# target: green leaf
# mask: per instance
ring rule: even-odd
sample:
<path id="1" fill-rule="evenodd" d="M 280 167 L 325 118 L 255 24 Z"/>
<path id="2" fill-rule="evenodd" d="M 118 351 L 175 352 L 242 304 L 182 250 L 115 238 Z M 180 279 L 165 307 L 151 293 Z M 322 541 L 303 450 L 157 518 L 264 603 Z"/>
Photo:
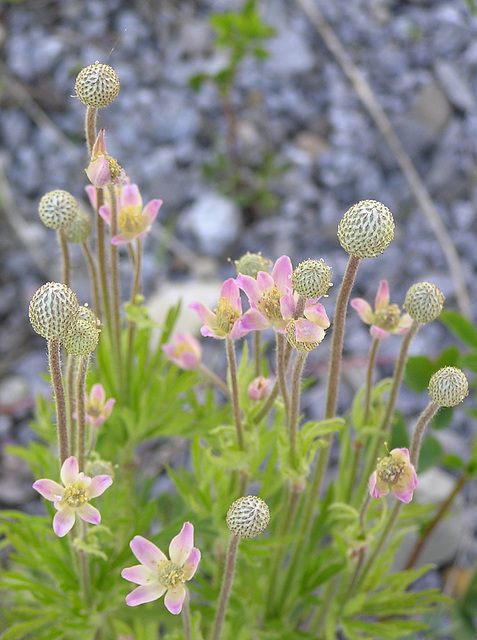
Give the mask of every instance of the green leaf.
<path id="1" fill-rule="evenodd" d="M 432 437 L 427 437 L 422 444 L 419 459 L 419 466 L 418 471 L 421 473 L 427 469 L 439 464 L 442 458 L 442 447 L 438 440 Z"/>
<path id="2" fill-rule="evenodd" d="M 464 465 L 463 460 L 458 456 L 454 454 L 447 454 L 442 457 L 441 464 L 453 471 L 458 471 L 463 469 Z"/>
<path id="3" fill-rule="evenodd" d="M 477 350 L 477 331 L 473 323 L 456 311 L 448 310 L 443 310 L 438 319 L 448 328 L 450 332 L 467 345 Z"/>
<path id="4" fill-rule="evenodd" d="M 404 380 L 410 389 L 419 393 L 424 392 L 427 388 L 430 378 L 435 371 L 435 367 L 429 358 L 425 356 L 412 356 L 408 358 L 405 371 Z"/>
<path id="5" fill-rule="evenodd" d="M 431 420 L 431 425 L 434 429 L 438 430 L 443 429 L 447 427 L 451 421 L 453 415 L 454 409 L 453 407 L 441 407 L 434 417 L 432 421 Z"/>

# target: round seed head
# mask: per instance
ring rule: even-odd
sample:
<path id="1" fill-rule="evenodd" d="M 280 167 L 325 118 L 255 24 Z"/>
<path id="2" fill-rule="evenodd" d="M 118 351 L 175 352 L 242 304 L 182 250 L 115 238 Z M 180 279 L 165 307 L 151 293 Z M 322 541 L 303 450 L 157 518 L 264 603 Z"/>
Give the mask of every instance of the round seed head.
<path id="1" fill-rule="evenodd" d="M 291 346 L 299 351 L 310 351 L 316 348 L 320 343 L 318 342 L 306 342 L 298 341 L 296 337 L 296 322 L 292 318 L 288 323 L 285 330 L 287 339 Z"/>
<path id="2" fill-rule="evenodd" d="M 230 531 L 241 538 L 254 538 L 264 531 L 270 520 L 270 514 L 268 506 L 262 499 L 256 496 L 246 496 L 238 499 L 229 508 L 226 518 L 227 525 Z"/>
<path id="3" fill-rule="evenodd" d="M 93 310 L 87 304 L 79 306 L 79 310 L 78 319 L 84 320 L 90 324 L 99 331 L 101 323 L 99 319 Z"/>
<path id="4" fill-rule="evenodd" d="M 82 319 L 78 319 L 74 328 L 64 337 L 62 341 L 66 351 L 72 355 L 78 356 L 91 354 L 97 346 L 99 339 L 99 329 L 93 325 L 89 321 Z"/>
<path id="5" fill-rule="evenodd" d="M 308 259 L 297 266 L 293 272 L 292 279 L 293 288 L 298 293 L 308 299 L 314 299 L 326 295 L 331 285 L 331 268 L 325 263 L 323 259 L 318 260 Z"/>
<path id="6" fill-rule="evenodd" d="M 48 227 L 56 230 L 65 228 L 72 224 L 78 214 L 78 204 L 75 198 L 68 192 L 64 190 L 54 190 L 44 195 L 41 199 L 39 205 L 39 216 L 43 223 Z"/>
<path id="7" fill-rule="evenodd" d="M 421 282 L 411 286 L 405 295 L 404 307 L 407 312 L 416 322 L 423 323 L 431 322 L 439 316 L 442 310 L 445 298 L 441 291 L 434 285 L 428 282 Z"/>
<path id="8" fill-rule="evenodd" d="M 85 471 L 86 475 L 92 477 L 105 474 L 111 476 L 109 477 L 114 478 L 115 473 L 114 466 L 110 461 L 97 458 L 93 460 L 89 460 L 86 462 Z"/>
<path id="9" fill-rule="evenodd" d="M 76 95 L 85 106 L 97 108 L 108 106 L 117 96 L 120 88 L 120 81 L 114 69 L 107 65 L 101 64 L 97 61 L 92 65 L 87 66 L 81 70 L 76 79 L 75 88 Z"/>
<path id="10" fill-rule="evenodd" d="M 265 258 L 259 253 L 252 253 L 248 252 L 235 262 L 237 273 L 247 275 L 256 278 L 259 271 L 269 272 L 270 261 Z"/>
<path id="11" fill-rule="evenodd" d="M 79 310 L 79 306 L 77 298 L 74 292 L 65 284 L 53 282 L 49 282 L 40 287 L 34 295 L 29 306 L 29 316 L 31 324 L 36 333 L 43 336 L 46 340 L 61 340 L 75 325 L 77 321 Z"/>
<path id="12" fill-rule="evenodd" d="M 79 211 L 73 220 L 64 230 L 64 234 L 67 241 L 73 243 L 84 243 L 91 233 L 91 222 L 89 216 L 83 212 Z"/>
<path id="13" fill-rule="evenodd" d="M 452 407 L 461 403 L 468 394 L 468 381 L 461 369 L 449 366 L 440 369 L 431 376 L 428 387 L 429 395 L 434 403 L 442 407 Z"/>
<path id="14" fill-rule="evenodd" d="M 344 215 L 338 226 L 338 238 L 342 247 L 351 255 L 360 258 L 376 257 L 384 251 L 393 239 L 394 233 L 394 220 L 391 211 L 383 204 L 374 200 L 363 200 L 352 206 Z"/>

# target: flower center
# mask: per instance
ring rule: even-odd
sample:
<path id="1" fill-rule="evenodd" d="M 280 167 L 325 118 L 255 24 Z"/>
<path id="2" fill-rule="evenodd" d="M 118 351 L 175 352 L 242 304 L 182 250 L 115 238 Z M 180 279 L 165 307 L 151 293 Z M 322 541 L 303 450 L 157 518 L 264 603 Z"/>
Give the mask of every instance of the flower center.
<path id="1" fill-rule="evenodd" d="M 143 229 L 142 212 L 141 208 L 129 206 L 130 207 L 122 207 L 119 213 L 118 220 L 120 230 L 124 233 L 124 232 L 136 234 L 141 232 Z"/>
<path id="2" fill-rule="evenodd" d="M 66 486 L 64 490 L 62 499 L 68 506 L 72 507 L 77 508 L 88 502 L 88 498 L 86 490 L 84 485 L 82 481 L 77 481 L 76 483 Z"/>
<path id="3" fill-rule="evenodd" d="M 281 311 L 280 302 L 282 295 L 279 291 L 277 285 L 274 285 L 273 288 L 269 288 L 264 292 L 257 305 L 259 309 L 267 318 L 273 322 L 283 320 L 283 316 Z"/>
<path id="4" fill-rule="evenodd" d="M 227 298 L 220 298 L 219 300 L 217 309 L 215 309 L 216 320 L 218 329 L 225 334 L 229 334 L 231 331 L 235 322 L 240 316 L 236 309 L 233 308 L 228 301 Z"/>
<path id="5" fill-rule="evenodd" d="M 393 485 L 397 483 L 403 474 L 405 467 L 405 463 L 397 461 L 391 456 L 387 456 L 378 462 L 377 471 L 379 478 L 388 484 Z"/>
<path id="6" fill-rule="evenodd" d="M 167 588 L 173 588 L 180 584 L 185 582 L 184 572 L 183 568 L 180 567 L 171 561 L 162 563 L 159 567 L 158 578 L 159 583 L 163 586 Z"/>
<path id="7" fill-rule="evenodd" d="M 396 328 L 399 323 L 400 317 L 400 310 L 397 304 L 392 304 L 379 310 L 374 314 L 373 324 L 384 330 L 391 331 Z"/>

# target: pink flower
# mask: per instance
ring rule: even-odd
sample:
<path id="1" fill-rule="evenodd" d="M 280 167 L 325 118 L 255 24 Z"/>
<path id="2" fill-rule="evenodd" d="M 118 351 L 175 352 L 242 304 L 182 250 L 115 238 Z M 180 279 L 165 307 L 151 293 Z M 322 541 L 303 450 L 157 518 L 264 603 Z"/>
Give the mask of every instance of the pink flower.
<path id="1" fill-rule="evenodd" d="M 118 224 L 120 233 L 112 237 L 111 242 L 114 245 L 128 243 L 147 234 L 151 229 L 154 221 L 163 202 L 157 199 L 151 200 L 143 209 L 143 201 L 137 184 L 125 184 L 117 189 L 118 193 Z M 99 214 L 109 226 L 111 223 L 111 210 L 110 206 L 106 204 L 99 208 Z"/>
<path id="2" fill-rule="evenodd" d="M 224 282 L 221 288 L 220 295 L 217 308 L 213 312 L 200 302 L 195 302 L 188 306 L 197 312 L 204 324 L 201 330 L 201 334 L 206 337 L 213 337 L 219 339 L 223 339 L 228 336 L 233 339 L 237 339 L 243 336 L 247 331 L 242 328 L 239 321 L 242 314 L 242 309 L 239 289 L 235 280 L 231 278 Z"/>
<path id="3" fill-rule="evenodd" d="M 91 424 L 95 427 L 102 426 L 106 419 L 111 415 L 112 409 L 116 401 L 113 397 L 106 401 L 106 395 L 104 389 L 101 384 L 94 384 L 89 395 L 85 393 L 85 400 L 86 420 L 88 424 Z"/>
<path id="4" fill-rule="evenodd" d="M 140 585 L 126 596 L 126 603 L 130 606 L 135 606 L 155 600 L 165 594 L 165 606 L 172 614 L 180 614 L 186 594 L 186 589 L 183 582 L 190 580 L 195 573 L 201 557 L 200 551 L 193 546 L 194 529 L 191 523 L 185 522 L 181 531 L 171 542 L 169 548 L 170 561 L 158 547 L 148 540 L 140 536 L 135 536 L 130 544 L 132 551 L 141 564 L 123 569 L 121 574 L 123 578 Z"/>
<path id="5" fill-rule="evenodd" d="M 242 274 L 238 275 L 236 281 L 238 285 L 245 293 L 249 299 L 251 308 L 244 314 L 240 323 L 244 331 L 268 329 L 272 325 L 278 330 L 284 330 L 288 320 L 294 316 L 296 304 L 292 289 L 291 278 L 293 269 L 290 258 L 286 256 L 282 256 L 276 261 L 271 274 L 259 270 L 256 278 Z"/>
<path id="6" fill-rule="evenodd" d="M 371 496 L 375 498 L 379 498 L 388 494 L 390 487 L 397 498 L 401 501 L 407 504 L 412 500 L 414 490 L 418 484 L 417 474 L 414 467 L 410 462 L 409 452 L 407 448 L 396 449 L 391 450 L 388 456 L 378 461 L 377 468 L 370 477 L 369 482 L 369 488 Z"/>
<path id="7" fill-rule="evenodd" d="M 173 338 L 173 343 L 168 345 L 163 345 L 162 350 L 169 356 L 170 360 L 183 369 L 189 370 L 196 369 L 200 366 L 202 355 L 201 345 L 195 337 L 190 334 L 177 333 Z"/>
<path id="8" fill-rule="evenodd" d="M 372 325 L 370 331 L 371 335 L 377 339 L 387 338 L 391 333 L 396 334 L 403 334 L 407 333 L 412 323 L 412 318 L 406 313 L 401 316 L 401 312 L 396 304 L 389 304 L 390 300 L 389 289 L 388 284 L 386 280 L 381 280 L 375 300 L 375 308 L 374 313 L 368 302 L 360 298 L 355 298 L 351 300 L 350 304 L 358 313 L 361 319 L 367 324 Z"/>
<path id="9" fill-rule="evenodd" d="M 107 154 L 106 150 L 104 137 L 105 133 L 104 129 L 101 129 L 93 146 L 91 160 L 86 170 L 87 175 L 94 187 L 98 188 L 102 188 L 108 185 L 120 182 L 125 176 L 125 172 L 119 165 L 116 160 Z"/>
<path id="10" fill-rule="evenodd" d="M 57 511 L 53 520 L 53 530 L 57 536 L 63 537 L 71 530 L 75 522 L 76 512 L 81 519 L 92 524 L 99 524 L 101 520 L 100 512 L 88 502 L 92 499 L 99 496 L 112 484 L 112 478 L 108 475 L 99 475 L 93 478 L 86 476 L 83 472 L 79 472 L 78 461 L 72 456 L 65 460 L 60 471 L 60 475 L 64 486 L 50 479 L 40 479 L 33 484 L 33 488 L 48 500 L 53 501 Z"/>
<path id="11" fill-rule="evenodd" d="M 249 398 L 253 401 L 257 401 L 262 400 L 266 398 L 269 392 L 271 381 L 270 379 L 259 376 L 253 380 L 250 384 L 248 388 L 248 394 Z"/>

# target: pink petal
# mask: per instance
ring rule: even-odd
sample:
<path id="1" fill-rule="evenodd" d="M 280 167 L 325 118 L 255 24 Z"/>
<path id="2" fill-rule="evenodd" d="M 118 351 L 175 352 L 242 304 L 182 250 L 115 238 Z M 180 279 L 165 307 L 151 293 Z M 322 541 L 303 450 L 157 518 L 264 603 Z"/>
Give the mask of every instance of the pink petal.
<path id="1" fill-rule="evenodd" d="M 151 585 L 139 586 L 126 596 L 126 604 L 130 606 L 135 606 L 156 600 L 163 595 L 166 590 L 167 589 L 158 583 L 156 583 Z"/>
<path id="2" fill-rule="evenodd" d="M 157 216 L 159 210 L 163 203 L 163 201 L 158 199 L 154 199 L 149 202 L 146 206 L 143 211 L 143 216 L 148 225 L 152 225 L 152 224 Z"/>
<path id="3" fill-rule="evenodd" d="M 214 327 L 215 323 L 215 314 L 202 303 L 200 302 L 194 302 L 189 305 L 189 308 L 195 311 L 199 316 L 202 321 L 206 327 Z"/>
<path id="4" fill-rule="evenodd" d="M 96 406 L 100 406 L 104 404 L 106 396 L 103 386 L 100 384 L 94 384 L 92 388 L 90 393 L 90 397 L 91 403 Z"/>
<path id="5" fill-rule="evenodd" d="M 196 571 L 201 558 L 201 554 L 200 550 L 194 547 L 191 551 L 183 566 L 185 580 L 189 580 L 192 578 Z"/>
<path id="6" fill-rule="evenodd" d="M 399 322 L 397 327 L 394 331 L 395 334 L 404 334 L 408 332 L 413 322 L 412 318 L 407 313 L 402 315 Z"/>
<path id="7" fill-rule="evenodd" d="M 172 562 L 180 566 L 184 564 L 192 550 L 194 542 L 194 528 L 192 524 L 186 521 L 183 526 L 180 533 L 172 539 L 169 548 L 169 554 Z"/>
<path id="8" fill-rule="evenodd" d="M 240 289 L 244 291 L 246 295 L 254 304 L 258 303 L 263 293 L 263 289 L 260 285 L 258 279 L 261 273 L 269 278 L 273 287 L 273 282 L 269 274 L 265 274 L 264 272 L 260 272 L 257 276 L 257 280 L 250 276 L 242 274 L 239 274 L 236 279 L 236 282 Z"/>
<path id="9" fill-rule="evenodd" d="M 368 302 L 363 299 L 359 298 L 355 298 L 350 301 L 351 307 L 355 309 L 358 313 L 362 321 L 368 324 L 372 324 L 374 317 L 372 309 Z"/>
<path id="10" fill-rule="evenodd" d="M 228 278 L 223 284 L 221 288 L 220 294 L 220 298 L 225 298 L 231 306 L 241 314 L 242 311 L 239 288 L 234 278 Z"/>
<path id="11" fill-rule="evenodd" d="M 271 325 L 270 321 L 265 318 L 258 310 L 254 309 L 249 309 L 239 320 L 241 327 L 244 332 L 255 330 L 264 330 L 270 327 Z"/>
<path id="12" fill-rule="evenodd" d="M 396 448 L 391 450 L 390 455 L 394 458 L 398 459 L 399 461 L 403 461 L 407 463 L 408 464 L 410 464 L 410 457 L 409 450 L 406 448 Z"/>
<path id="13" fill-rule="evenodd" d="M 412 500 L 413 496 L 413 489 L 405 488 L 407 489 L 398 489 L 395 485 L 392 489 L 397 499 L 406 504 L 407 504 Z"/>
<path id="14" fill-rule="evenodd" d="M 100 155 L 91 161 L 86 170 L 87 175 L 92 184 L 96 187 L 101 188 L 111 183 L 111 174 L 108 159 L 104 155 Z"/>
<path id="15" fill-rule="evenodd" d="M 112 485 L 113 480 L 110 476 L 105 474 L 106 475 L 99 475 L 94 477 L 88 489 L 89 499 L 94 498 L 101 495 L 108 487 Z"/>
<path id="16" fill-rule="evenodd" d="M 107 400 L 105 404 L 102 412 L 104 417 L 107 418 L 111 415 L 113 407 L 117 399 L 111 398 Z"/>
<path id="17" fill-rule="evenodd" d="M 99 209 L 99 214 L 104 221 L 110 226 L 111 222 L 111 211 L 109 206 L 107 205 L 102 205 Z"/>
<path id="18" fill-rule="evenodd" d="M 84 187 L 92 207 L 96 212 L 97 205 L 96 188 L 92 185 L 88 185 Z"/>
<path id="19" fill-rule="evenodd" d="M 54 517 L 53 522 L 53 529 L 55 533 L 58 537 L 62 537 L 66 535 L 72 528 L 74 524 L 75 520 L 75 511 L 73 508 L 65 506 L 58 510 Z"/>
<path id="20" fill-rule="evenodd" d="M 230 332 L 229 337 L 233 340 L 239 339 L 243 337 L 248 332 L 243 326 L 240 321 L 240 319 L 239 319 L 235 321 L 231 331 Z"/>
<path id="21" fill-rule="evenodd" d="M 80 518 L 88 523 L 98 525 L 101 521 L 101 515 L 98 509 L 97 509 L 90 504 L 86 503 L 76 509 L 77 512 Z"/>
<path id="22" fill-rule="evenodd" d="M 180 613 L 182 609 L 182 605 L 186 595 L 186 588 L 181 584 L 176 587 L 168 590 L 166 594 L 164 603 L 169 612 L 175 615 Z"/>
<path id="23" fill-rule="evenodd" d="M 154 571 L 144 565 L 140 564 L 132 567 L 126 568 L 121 572 L 121 576 L 125 579 L 134 583 L 141 585 L 145 585 L 157 580 L 157 571 Z"/>
<path id="24" fill-rule="evenodd" d="M 300 318 L 295 321 L 295 330 L 296 340 L 299 342 L 309 343 L 320 342 L 324 339 L 325 333 L 323 329 L 314 323 L 310 321 L 303 318 Z"/>
<path id="25" fill-rule="evenodd" d="M 65 486 L 75 483 L 78 479 L 79 471 L 78 462 L 74 456 L 71 456 L 65 460 L 63 464 L 60 472 L 61 480 Z"/>
<path id="26" fill-rule="evenodd" d="M 92 157 L 95 157 L 99 155 L 106 155 L 105 138 L 105 129 L 101 128 L 94 143 L 92 151 Z"/>
<path id="27" fill-rule="evenodd" d="M 128 233 L 121 233 L 116 235 L 111 238 L 111 244 L 115 246 L 120 244 L 124 244 L 132 242 L 135 238 L 139 237 L 140 234 Z"/>
<path id="28" fill-rule="evenodd" d="M 207 337 L 212 337 L 216 339 L 224 340 L 225 338 L 225 334 L 221 335 L 211 330 L 207 327 L 203 326 L 200 330 L 202 336 Z"/>
<path id="29" fill-rule="evenodd" d="M 390 336 L 389 332 L 373 324 L 370 328 L 370 333 L 374 338 L 379 340 L 382 339 L 388 338 Z"/>
<path id="30" fill-rule="evenodd" d="M 122 187 L 120 194 L 120 208 L 126 208 L 131 207 L 135 209 L 142 209 L 143 201 L 137 184 L 127 184 Z"/>
<path id="31" fill-rule="evenodd" d="M 288 290 L 280 299 L 280 308 L 282 315 L 284 319 L 289 319 L 294 317 L 296 310 L 296 303 L 295 298 L 291 290 Z"/>
<path id="32" fill-rule="evenodd" d="M 387 280 L 381 280 L 379 286 L 375 299 L 375 310 L 377 311 L 385 307 L 389 306 L 390 298 L 389 289 Z"/>
<path id="33" fill-rule="evenodd" d="M 130 543 L 130 546 L 136 558 L 144 565 L 145 565 L 151 569 L 157 571 L 157 566 L 160 562 L 168 560 L 164 553 L 154 544 L 142 536 L 135 536 Z"/>
<path id="34" fill-rule="evenodd" d="M 304 312 L 305 317 L 319 326 L 324 329 L 329 328 L 330 322 L 325 309 L 323 305 L 319 303 L 313 303 L 306 306 Z"/>
<path id="35" fill-rule="evenodd" d="M 389 489 L 388 485 L 384 486 L 378 480 L 376 471 L 374 471 L 370 477 L 369 481 L 369 485 L 370 495 L 375 498 L 381 498 L 389 493 Z"/>
<path id="36" fill-rule="evenodd" d="M 280 291 L 283 292 L 288 288 L 292 286 L 291 278 L 293 270 L 291 260 L 287 255 L 282 256 L 276 261 L 271 274 L 274 281 Z"/>
<path id="37" fill-rule="evenodd" d="M 58 498 L 62 498 L 64 488 L 58 483 L 52 480 L 48 479 L 40 479 L 33 484 L 33 488 L 41 494 L 45 498 L 50 501 L 54 501 Z"/>

